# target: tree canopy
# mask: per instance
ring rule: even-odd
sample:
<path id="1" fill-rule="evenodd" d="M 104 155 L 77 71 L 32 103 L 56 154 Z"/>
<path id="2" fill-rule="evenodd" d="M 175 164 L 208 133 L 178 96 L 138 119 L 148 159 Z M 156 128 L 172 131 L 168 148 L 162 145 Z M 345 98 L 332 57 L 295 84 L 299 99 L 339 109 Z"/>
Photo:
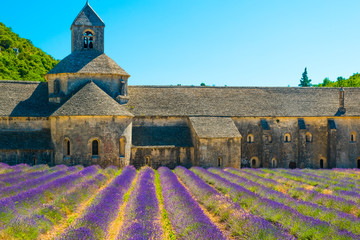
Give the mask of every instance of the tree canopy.
<path id="1" fill-rule="evenodd" d="M 47 54 L 40 49 L 34 46 L 30 40 L 22 38 L 17 34 L 0 22 L 0 80 L 17 80 L 40 81 L 45 81 L 44 75 L 56 65 L 59 61 L 54 59 L 53 57 Z"/>
<path id="2" fill-rule="evenodd" d="M 308 87 L 312 86 L 311 81 L 312 80 L 308 78 L 307 72 L 307 68 L 305 66 L 305 69 L 302 75 L 302 79 L 301 77 L 299 86 L 302 87 Z"/>

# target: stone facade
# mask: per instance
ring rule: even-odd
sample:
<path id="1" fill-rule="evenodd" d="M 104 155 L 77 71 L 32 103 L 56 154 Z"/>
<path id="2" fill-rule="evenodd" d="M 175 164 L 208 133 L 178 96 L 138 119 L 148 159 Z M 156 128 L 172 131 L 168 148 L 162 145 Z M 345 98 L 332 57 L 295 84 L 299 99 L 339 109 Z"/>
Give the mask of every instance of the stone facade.
<path id="1" fill-rule="evenodd" d="M 173 168 L 178 165 L 187 166 L 219 167 L 314 168 L 360 168 L 360 140 L 358 135 L 360 131 L 360 88 L 335 89 L 331 88 L 204 87 L 168 86 L 127 86 L 130 75 L 104 53 L 104 23 L 87 3 L 72 24 L 72 53 L 65 58 L 46 75 L 46 83 L 11 81 L 0 81 L 0 161 L 12 164 L 24 163 L 33 164 L 49 164 L 86 165 L 97 164 L 103 167 L 114 165 L 121 167 L 131 164 L 137 167 L 148 165 L 153 167 L 166 166 Z"/>

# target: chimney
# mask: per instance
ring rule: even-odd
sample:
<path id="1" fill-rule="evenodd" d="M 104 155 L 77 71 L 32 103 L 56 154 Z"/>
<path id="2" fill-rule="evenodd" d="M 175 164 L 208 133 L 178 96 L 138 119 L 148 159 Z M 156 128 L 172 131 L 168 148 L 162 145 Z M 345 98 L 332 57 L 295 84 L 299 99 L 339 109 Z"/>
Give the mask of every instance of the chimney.
<path id="1" fill-rule="evenodd" d="M 345 101 L 344 96 L 345 93 L 343 88 L 341 87 L 339 91 L 339 105 L 338 114 L 339 112 L 341 116 L 342 115 L 345 114 L 346 110 L 344 105 Z"/>

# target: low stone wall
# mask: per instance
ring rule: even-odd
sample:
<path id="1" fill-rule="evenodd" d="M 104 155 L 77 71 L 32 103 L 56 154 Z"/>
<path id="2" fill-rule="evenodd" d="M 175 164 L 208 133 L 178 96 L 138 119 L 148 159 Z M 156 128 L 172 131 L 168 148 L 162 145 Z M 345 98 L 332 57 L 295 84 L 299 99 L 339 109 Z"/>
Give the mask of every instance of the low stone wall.
<path id="1" fill-rule="evenodd" d="M 1 149 L 0 152 L 0 162 L 2 162 L 11 165 L 17 165 L 15 164 L 25 163 L 30 165 L 45 164 L 52 166 L 54 165 L 53 158 L 53 150 L 5 150 Z"/>
<path id="2" fill-rule="evenodd" d="M 179 165 L 187 167 L 191 167 L 193 165 L 194 153 L 194 147 L 186 147 L 164 146 L 133 146 L 131 152 L 131 157 L 130 164 L 135 166 L 137 168 L 147 165 L 152 167 L 156 169 L 161 166 L 166 166 L 170 168 L 174 168 Z"/>

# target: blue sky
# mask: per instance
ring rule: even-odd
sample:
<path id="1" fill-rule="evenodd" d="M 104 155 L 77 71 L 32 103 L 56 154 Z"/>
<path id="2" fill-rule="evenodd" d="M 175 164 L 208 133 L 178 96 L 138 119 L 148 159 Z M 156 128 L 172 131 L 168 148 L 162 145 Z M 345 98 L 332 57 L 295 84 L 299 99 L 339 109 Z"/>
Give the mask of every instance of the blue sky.
<path id="1" fill-rule="evenodd" d="M 360 30 L 360 1 L 305 0 L 149 0 L 90 0 L 90 4 L 106 24 L 105 33 L 105 53 L 112 58 L 131 75 L 129 85 L 199 85 L 203 82 L 208 85 L 225 86 L 297 86 L 306 66 L 313 83 L 320 83 L 326 76 L 335 81 L 338 76 L 348 77 L 360 70 Z M 62 59 L 71 52 L 70 33 L 71 23 L 85 4 L 85 0 L 39 1 L 29 1 L 19 0 L 14 2 L 2 1 L 0 11 L 0 21 L 10 27 L 22 37 L 30 39 L 35 45 L 58 59 Z"/>

